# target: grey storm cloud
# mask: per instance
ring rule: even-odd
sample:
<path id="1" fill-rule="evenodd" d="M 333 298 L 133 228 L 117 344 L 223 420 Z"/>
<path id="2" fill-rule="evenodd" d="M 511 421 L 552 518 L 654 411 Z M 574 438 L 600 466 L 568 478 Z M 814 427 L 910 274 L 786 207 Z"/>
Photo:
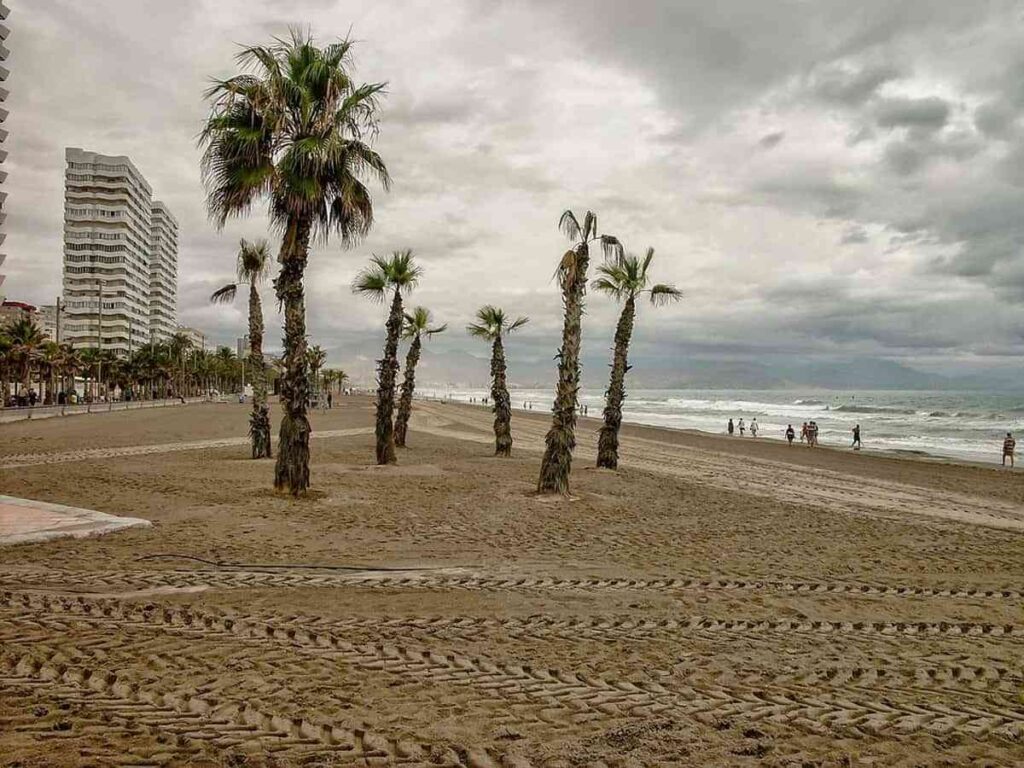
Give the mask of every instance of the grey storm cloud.
<path id="1" fill-rule="evenodd" d="M 204 328 L 213 343 L 231 343 L 245 325 L 242 307 L 211 306 L 208 294 L 230 275 L 238 237 L 274 237 L 260 208 L 218 231 L 206 217 L 196 138 L 207 110 L 201 95 L 212 78 L 232 74 L 237 44 L 269 40 L 296 23 L 323 40 L 353 34 L 359 79 L 388 82 L 377 146 L 395 178 L 391 193 L 374 190 L 376 224 L 364 242 L 346 252 L 336 242 L 315 247 L 307 287 L 310 335 L 339 364 L 370 378 L 381 341 L 382 310 L 352 295 L 348 285 L 369 255 L 412 246 L 426 271 L 410 302 L 427 306 L 452 329 L 431 344 L 423 369 L 434 381 L 486 381 L 486 354 L 462 330 L 478 305 L 493 302 L 532 320 L 508 352 L 527 384 L 544 379 L 558 345 L 561 302 L 551 274 L 566 244 L 555 227 L 561 210 L 595 208 L 602 226 L 636 251 L 655 246 L 657 279 L 679 284 L 687 298 L 676 306 L 642 312 L 637 324 L 636 369 L 663 364 L 664 349 L 729 355 L 842 353 L 937 361 L 1020 356 L 1024 351 L 1019 304 L 1024 300 L 1024 61 L 1018 2 L 936 3 L 931 0 L 705 1 L 534 0 L 518 4 L 463 0 L 440 4 L 426 0 L 184 0 L 172 4 L 129 0 L 37 0 L 12 7 L 10 49 L 6 292 L 9 297 L 49 304 L 60 290 L 63 149 L 66 145 L 131 156 L 181 222 L 179 311 L 183 323 Z M 615 302 L 591 295 L 584 341 L 588 376 L 601 377 L 617 314 Z M 270 347 L 279 343 L 277 307 L 269 286 L 264 293 Z"/>
<path id="2" fill-rule="evenodd" d="M 903 127 L 930 130 L 937 130 L 946 125 L 950 114 L 950 105 L 943 99 L 936 97 L 924 98 L 887 98 L 879 100 L 875 108 L 877 124 L 885 128 Z"/>

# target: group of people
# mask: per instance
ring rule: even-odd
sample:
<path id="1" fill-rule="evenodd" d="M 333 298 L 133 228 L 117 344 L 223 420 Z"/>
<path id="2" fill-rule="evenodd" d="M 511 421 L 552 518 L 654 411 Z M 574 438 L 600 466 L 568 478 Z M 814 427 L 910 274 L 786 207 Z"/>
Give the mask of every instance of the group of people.
<path id="1" fill-rule="evenodd" d="M 803 423 L 799 434 L 800 442 L 811 448 L 818 446 L 819 427 L 814 420 Z M 735 422 L 731 417 L 728 421 L 727 428 L 728 435 L 732 436 L 738 431 L 739 435 L 743 438 L 748 428 L 742 417 Z M 851 446 L 854 450 L 861 450 L 861 429 L 859 423 L 852 428 L 853 440 Z M 798 434 L 790 423 L 785 430 L 785 438 L 791 447 Z M 756 438 L 759 431 L 759 426 L 756 417 L 750 421 L 749 428 L 751 436 Z M 1012 440 L 1009 435 L 1007 440 Z"/>
<path id="2" fill-rule="evenodd" d="M 744 437 L 747 427 L 742 416 L 735 425 L 732 418 L 728 419 L 727 431 L 730 436 L 734 435 L 735 431 L 738 430 L 740 436 Z M 756 438 L 759 430 L 759 426 L 756 417 L 750 421 L 749 429 L 752 437 Z"/>

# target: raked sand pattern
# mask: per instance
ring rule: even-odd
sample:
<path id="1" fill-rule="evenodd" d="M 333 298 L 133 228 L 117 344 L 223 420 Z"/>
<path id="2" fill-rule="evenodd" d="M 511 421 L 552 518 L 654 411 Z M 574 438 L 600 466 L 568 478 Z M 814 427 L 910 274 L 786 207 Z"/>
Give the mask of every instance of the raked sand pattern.
<path id="1" fill-rule="evenodd" d="M 233 436 L 245 409 L 179 410 L 227 433 L 199 440 L 151 441 L 167 416 L 143 414 L 135 441 L 130 420 L 96 421 L 113 445 L 88 445 L 71 459 L 41 425 L 21 428 L 36 439 L 32 451 L 4 456 L 3 490 L 23 496 L 77 496 L 118 514 L 130 507 L 156 524 L 95 539 L 6 548 L 0 575 L 0 754 L 27 765 L 372 765 L 540 768 L 697 765 L 1012 765 L 1024 762 L 1024 538 L 1012 478 L 950 468 L 957 490 L 896 480 L 891 466 L 837 458 L 827 470 L 799 463 L 803 456 L 742 457 L 715 443 L 703 448 L 675 445 L 653 432 L 629 431 L 622 444 L 627 467 L 617 475 L 587 469 L 594 443 L 590 423 L 582 424 L 572 500 L 540 501 L 529 494 L 545 422 L 516 416 L 513 460 L 491 459 L 488 412 L 437 405 L 420 406 L 399 468 L 371 468 L 370 410 L 344 403 L 336 413 L 315 415 L 314 496 L 297 503 L 265 491 L 268 463 L 245 461 L 246 444 Z"/>

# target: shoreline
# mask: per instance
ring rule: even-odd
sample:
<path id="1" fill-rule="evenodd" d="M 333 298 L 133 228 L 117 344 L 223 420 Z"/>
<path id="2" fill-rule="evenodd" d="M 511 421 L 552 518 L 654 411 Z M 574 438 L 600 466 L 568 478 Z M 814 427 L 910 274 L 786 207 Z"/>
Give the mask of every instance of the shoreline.
<path id="1" fill-rule="evenodd" d="M 826 451 L 836 455 L 850 454 L 858 456 L 897 461 L 916 462 L 932 466 L 937 465 L 959 466 L 1000 471 L 1013 474 L 1024 469 L 1024 465 L 1012 468 L 1001 466 L 997 458 L 987 461 L 934 453 L 915 449 L 890 449 L 866 448 L 856 451 L 849 447 L 832 443 L 820 443 L 813 449 L 796 439 L 791 447 L 783 438 L 764 436 L 755 438 L 749 437 L 730 436 L 723 432 L 712 432 L 690 427 L 675 427 L 632 421 L 624 417 L 621 428 L 662 431 L 669 434 L 688 435 L 699 439 L 722 440 L 738 444 L 752 443 L 779 447 L 787 451 L 801 449 L 808 453 Z M 489 404 L 429 396 L 417 397 L 417 401 L 491 410 Z M 530 418 L 550 418 L 550 411 L 546 409 L 528 409 L 512 406 L 513 415 L 524 415 Z M 578 416 L 577 423 L 593 423 L 599 428 L 602 420 L 600 416 Z"/>

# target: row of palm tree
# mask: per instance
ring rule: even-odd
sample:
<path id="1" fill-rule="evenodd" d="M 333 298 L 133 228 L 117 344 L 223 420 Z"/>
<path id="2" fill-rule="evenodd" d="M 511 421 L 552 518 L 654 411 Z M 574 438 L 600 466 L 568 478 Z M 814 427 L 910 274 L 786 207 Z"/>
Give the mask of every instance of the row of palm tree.
<path id="1" fill-rule="evenodd" d="M 29 391 L 37 391 L 39 404 L 50 405 L 57 401 L 59 391 L 69 394 L 75 390 L 77 378 L 83 379 L 82 399 L 89 401 L 110 397 L 116 389 L 124 399 L 147 399 L 151 397 L 199 395 L 215 389 L 222 391 L 233 390 L 241 385 L 243 373 L 241 363 L 229 348 L 223 347 L 211 352 L 194 349 L 189 338 L 179 333 L 164 342 L 148 344 L 120 357 L 109 349 L 77 348 L 67 343 L 59 344 L 49 339 L 30 317 L 14 319 L 0 330 L 0 379 L 4 404 L 10 400 L 12 381 L 23 400 Z"/>
<path id="2" fill-rule="evenodd" d="M 318 48 L 309 34 L 293 31 L 289 39 L 275 39 L 271 45 L 246 47 L 236 57 L 241 73 L 217 82 L 206 92 L 212 110 L 199 139 L 205 151 L 201 162 L 210 216 L 220 228 L 232 217 L 246 215 L 257 202 L 267 201 L 271 227 L 281 235 L 275 291 L 284 312 L 284 349 L 280 390 L 282 413 L 274 486 L 298 496 L 309 487 L 309 404 L 310 371 L 324 364 L 318 352 L 310 356 L 306 333 L 304 276 L 313 240 L 326 245 L 333 235 L 349 248 L 367 234 L 373 222 L 373 204 L 367 181 L 374 180 L 387 191 L 391 179 L 384 161 L 371 146 L 378 130 L 379 102 L 386 83 L 357 84 L 350 75 L 352 42 L 346 40 Z M 537 487 L 540 493 L 568 493 L 576 425 L 580 371 L 579 357 L 591 245 L 599 243 L 606 259 L 594 287 L 622 301 L 600 444 L 599 465 L 612 467 L 617 465 L 617 440 L 637 297 L 646 292 L 656 304 L 676 299 L 680 294 L 670 286 L 646 286 L 653 251 L 641 260 L 626 254 L 617 237 L 599 232 L 596 214 L 588 210 L 582 220 L 567 210 L 558 225 L 574 245 L 562 256 L 556 271 L 564 312 L 555 400 Z M 422 338 L 440 331 L 404 312 L 403 301 L 422 275 L 408 249 L 386 257 L 375 257 L 353 284 L 354 291 L 383 303 L 390 299 L 384 353 L 378 367 L 376 450 L 378 464 L 395 463 L 397 445 L 405 442 Z M 469 332 L 492 343 L 492 391 L 495 413 L 496 453 L 507 456 L 511 450 L 510 415 L 502 338 L 526 322 L 526 317 L 509 322 L 500 308 L 482 307 Z M 411 342 L 396 420 L 395 407 L 399 340 L 406 333 Z M 254 400 L 253 424 L 266 431 L 265 446 L 269 456 L 269 432 Z M 239 279 L 252 276 L 240 266 Z"/>

